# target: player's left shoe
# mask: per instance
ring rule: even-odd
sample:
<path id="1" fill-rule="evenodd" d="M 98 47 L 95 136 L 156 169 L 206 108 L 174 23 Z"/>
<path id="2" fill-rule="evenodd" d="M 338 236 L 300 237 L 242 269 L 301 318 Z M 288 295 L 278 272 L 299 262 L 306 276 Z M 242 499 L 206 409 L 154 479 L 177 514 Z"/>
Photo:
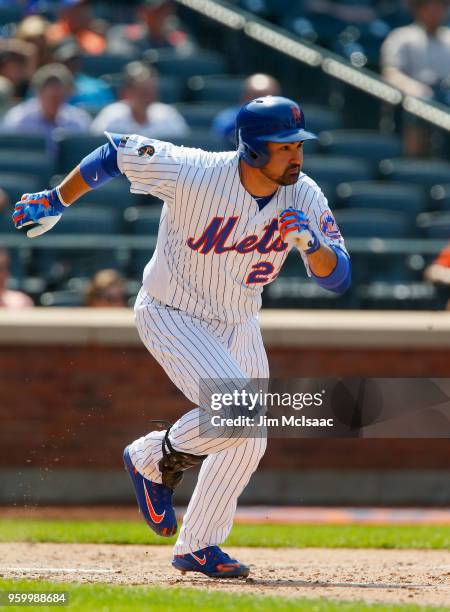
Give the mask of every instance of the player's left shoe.
<path id="1" fill-rule="evenodd" d="M 177 530 L 177 522 L 172 502 L 173 490 L 166 486 L 149 480 L 137 471 L 131 459 L 128 447 L 126 447 L 123 456 L 126 469 L 132 481 L 135 491 L 137 502 L 140 510 L 149 527 L 159 535 L 165 537 L 169 537 L 175 534 Z"/>
<path id="2" fill-rule="evenodd" d="M 250 572 L 250 568 L 238 561 L 231 558 L 217 546 L 210 546 L 194 552 L 180 555 L 175 555 L 171 565 L 183 573 L 190 572 L 199 572 L 210 577 L 217 578 L 230 578 L 247 577 Z"/>

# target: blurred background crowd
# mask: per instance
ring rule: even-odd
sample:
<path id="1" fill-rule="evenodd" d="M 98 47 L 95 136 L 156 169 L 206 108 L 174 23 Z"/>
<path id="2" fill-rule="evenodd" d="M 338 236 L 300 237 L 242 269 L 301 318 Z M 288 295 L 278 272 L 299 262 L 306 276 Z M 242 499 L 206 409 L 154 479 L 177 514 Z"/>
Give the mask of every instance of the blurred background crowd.
<path id="1" fill-rule="evenodd" d="M 297 258 L 290 256 L 281 277 L 264 292 L 266 307 L 442 309 L 449 301 L 450 261 L 445 245 L 450 236 L 450 190 L 449 137 L 445 127 L 381 100 L 372 91 L 347 85 L 300 56 L 282 50 L 283 44 L 300 40 L 309 49 L 322 51 L 357 73 L 369 71 L 404 96 L 416 98 L 445 115 L 450 104 L 450 36 L 448 3 L 444 0 L 237 0 L 220 3 L 230 9 L 228 23 L 215 21 L 175 0 L 90 1 L 86 0 L 0 0 L 0 295 L 0 307 L 131 305 L 156 237 L 161 201 L 130 194 L 125 179 L 117 179 L 101 190 L 89 194 L 69 212 L 51 235 L 31 242 L 13 230 L 10 217 L 13 205 L 22 192 L 33 192 L 56 184 L 86 153 L 104 142 L 103 132 L 136 133 L 215 151 L 234 148 L 234 119 L 240 104 L 259 95 L 282 94 L 297 98 L 304 106 L 307 128 L 320 134 L 320 139 L 305 146 L 305 171 L 322 186 L 347 240 L 354 261 L 354 287 L 342 298 L 327 294 L 304 277 Z M 259 44 L 230 25 L 233 13 L 237 19 L 250 16 L 282 37 L 278 42 Z"/>

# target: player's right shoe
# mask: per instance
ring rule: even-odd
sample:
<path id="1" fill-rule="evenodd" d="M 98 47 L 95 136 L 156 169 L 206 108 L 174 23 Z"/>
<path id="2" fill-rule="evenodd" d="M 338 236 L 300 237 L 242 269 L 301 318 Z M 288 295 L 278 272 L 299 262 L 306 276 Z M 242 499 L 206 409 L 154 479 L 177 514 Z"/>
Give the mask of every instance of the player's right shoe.
<path id="1" fill-rule="evenodd" d="M 250 572 L 250 568 L 235 559 L 231 559 L 229 555 L 223 551 L 217 546 L 210 546 L 197 551 L 185 554 L 175 555 L 172 562 L 172 566 L 177 569 L 183 574 L 187 572 L 199 572 L 213 578 L 232 578 L 247 577 Z"/>
<path id="2" fill-rule="evenodd" d="M 128 445 L 124 451 L 123 455 L 125 467 L 130 477 L 133 484 L 139 509 L 150 528 L 158 534 L 165 537 L 169 537 L 175 534 L 177 530 L 177 522 L 172 502 L 173 490 L 166 486 L 154 482 L 147 479 L 139 473 L 132 462 L 129 451 Z"/>

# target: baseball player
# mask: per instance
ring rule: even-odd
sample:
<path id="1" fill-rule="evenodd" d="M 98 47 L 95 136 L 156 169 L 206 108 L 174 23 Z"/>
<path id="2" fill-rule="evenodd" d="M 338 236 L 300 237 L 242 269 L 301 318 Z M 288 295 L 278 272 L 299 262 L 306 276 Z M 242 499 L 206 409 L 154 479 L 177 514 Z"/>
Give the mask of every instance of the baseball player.
<path id="1" fill-rule="evenodd" d="M 263 286 L 276 278 L 291 247 L 298 249 L 310 277 L 324 288 L 341 294 L 350 286 L 350 260 L 327 200 L 315 182 L 301 171 L 304 141 L 317 137 L 305 129 L 305 117 L 298 103 L 283 97 L 269 96 L 252 100 L 241 108 L 236 121 L 238 151 L 213 153 L 138 136 L 106 133 L 106 143 L 88 155 L 55 189 L 23 195 L 12 216 L 16 228 L 28 227 L 28 237 L 41 235 L 55 225 L 69 206 L 85 193 L 124 173 L 130 181 L 132 193 L 152 194 L 164 200 L 155 252 L 143 272 L 143 284 L 135 304 L 136 325 L 143 343 L 186 397 L 196 406 L 165 431 L 153 431 L 131 443 L 124 451 L 124 463 L 133 483 L 140 510 L 149 526 L 161 536 L 172 536 L 178 529 L 172 502 L 173 491 L 186 469 L 201 463 L 199 476 L 174 548 L 173 566 L 182 572 L 195 571 L 214 578 L 247 576 L 250 569 L 218 548 L 231 529 L 238 499 L 267 448 L 265 436 L 247 436 L 237 428 L 220 435 L 199 435 L 209 416 L 199 400 L 199 381 L 267 379 L 270 373 L 258 321 Z"/>

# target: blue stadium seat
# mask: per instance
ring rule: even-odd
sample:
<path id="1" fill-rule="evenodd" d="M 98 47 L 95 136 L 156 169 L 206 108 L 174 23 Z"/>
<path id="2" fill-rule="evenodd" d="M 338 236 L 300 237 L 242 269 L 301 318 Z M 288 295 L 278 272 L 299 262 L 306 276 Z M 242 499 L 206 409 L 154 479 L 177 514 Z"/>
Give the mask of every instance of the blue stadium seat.
<path id="1" fill-rule="evenodd" d="M 142 207 L 133 206 L 125 210 L 124 215 L 125 229 L 127 234 L 140 235 L 156 236 L 158 232 L 160 218 L 161 214 L 162 206 Z"/>
<path id="2" fill-rule="evenodd" d="M 445 161 L 439 160 L 421 159 L 396 158 L 382 160 L 379 166 L 381 177 L 391 181 L 398 181 L 406 183 L 412 183 L 428 189 L 434 185 L 450 182 L 450 164 Z"/>
<path id="3" fill-rule="evenodd" d="M 2 172 L 0 175 L 0 189 L 3 189 L 6 193 L 12 207 L 19 200 L 22 194 L 27 193 L 32 193 L 42 189 L 43 187 L 42 183 L 36 176 L 23 174 Z"/>
<path id="4" fill-rule="evenodd" d="M 193 76 L 188 81 L 188 90 L 189 98 L 195 102 L 200 102 L 219 103 L 225 106 L 238 105 L 241 99 L 244 87 L 245 76 L 231 76 L 227 74 L 215 74 L 211 76 Z"/>
<path id="5" fill-rule="evenodd" d="M 70 278 L 86 279 L 92 277 L 99 269 L 112 268 L 122 270 L 128 260 L 120 250 L 109 247 L 91 249 L 68 247 L 62 247 L 47 249 L 36 246 L 33 247 L 31 270 L 33 274 L 45 280 L 49 288 L 59 288 L 67 284 Z"/>
<path id="6" fill-rule="evenodd" d="M 159 80 L 159 95 L 160 99 L 163 103 L 172 104 L 179 102 L 185 99 L 186 95 L 186 87 L 184 81 L 176 76 L 164 75 L 160 75 Z"/>
<path id="7" fill-rule="evenodd" d="M 69 134 L 61 137 L 59 141 L 59 146 L 58 165 L 57 169 L 58 173 L 65 174 L 78 165 L 82 158 L 96 148 L 106 143 L 105 135 L 96 136 L 87 134 Z"/>
<path id="8" fill-rule="evenodd" d="M 127 234 L 150 236 L 156 238 L 158 231 L 162 206 L 146 207 L 139 207 L 131 207 L 125 211 L 124 216 L 125 226 L 125 230 Z M 152 256 L 152 250 L 150 244 L 148 248 L 140 249 L 132 249 L 128 271 L 128 275 L 135 279 L 140 279 L 144 268 Z"/>
<path id="9" fill-rule="evenodd" d="M 405 282 L 383 282 L 379 281 L 367 285 L 363 285 L 358 288 L 358 292 L 361 303 L 361 308 L 367 310 L 432 310 L 439 307 L 438 294 L 436 288 L 431 284 L 424 282 L 407 283 Z"/>
<path id="10" fill-rule="evenodd" d="M 22 7 L 17 5 L 13 5 L 10 2 L 11 6 L 4 6 L 6 5 L 0 7 L 0 25 L 10 24 L 19 22 L 22 18 Z"/>
<path id="11" fill-rule="evenodd" d="M 120 232 L 121 225 L 120 212 L 111 207 L 105 207 L 94 205 L 81 205 L 71 207 L 65 213 L 53 231 L 59 234 L 101 234 L 112 235 Z"/>
<path id="12" fill-rule="evenodd" d="M 152 49 L 144 54 L 145 59 L 151 63 L 162 75 L 174 75 L 186 78 L 197 75 L 204 75 L 221 74 L 226 71 L 226 62 L 224 56 L 219 53 L 210 51 L 196 51 L 188 55 L 184 55 L 176 51 L 166 49 L 158 50 Z"/>
<path id="13" fill-rule="evenodd" d="M 143 196 L 130 193 L 130 183 L 125 177 L 120 176 L 115 178 L 100 188 L 89 192 L 80 199 L 80 204 L 98 205 L 115 210 L 123 211 L 130 206 L 141 204 L 145 197 L 145 203 L 150 203 L 151 196 Z"/>
<path id="14" fill-rule="evenodd" d="M 164 103 L 171 104 L 179 102 L 185 99 L 186 84 L 184 80 L 176 76 L 164 75 L 159 76 L 158 84 L 159 98 Z M 111 73 L 103 75 L 103 79 L 108 83 L 115 93 L 116 97 L 120 97 L 123 84 L 123 73 Z"/>
<path id="15" fill-rule="evenodd" d="M 450 212 L 446 211 L 447 212 L 433 212 L 420 214 L 417 218 L 417 225 L 422 232 L 427 238 L 443 239 L 450 240 Z"/>
<path id="16" fill-rule="evenodd" d="M 10 273 L 12 278 L 14 279 L 13 284 L 16 282 L 23 281 L 28 272 L 30 255 L 30 250 L 23 248 L 8 248 L 7 250 L 9 254 L 10 262 Z M 10 236 L 13 227 L 11 223 L 10 214 L 8 214 L 9 225 L 0 225 L 0 246 L 2 243 L 1 234 L 4 233 Z M 0 220 L 2 219 L 2 215 L 0 215 Z"/>
<path id="17" fill-rule="evenodd" d="M 399 211 L 416 215 L 426 209 L 426 195 L 412 185 L 399 183 L 393 183 L 378 181 L 363 181 L 359 182 L 341 183 L 337 189 L 337 194 L 341 203 L 348 208 L 358 208 L 381 209 Z"/>
<path id="18" fill-rule="evenodd" d="M 108 74 L 121 72 L 123 69 L 133 58 L 114 54 L 102 53 L 104 54 L 92 55 L 84 55 L 82 59 L 82 69 L 84 73 L 94 77 L 99 77 Z"/>
<path id="19" fill-rule="evenodd" d="M 209 129 L 215 116 L 224 108 L 224 105 L 219 103 L 199 102 L 194 102 L 192 103 L 182 103 L 175 106 L 182 115 L 191 128 Z"/>
<path id="20" fill-rule="evenodd" d="M 46 153 L 47 147 L 46 137 L 36 134 L 28 134 L 21 132 L 6 130 L 0 130 L 0 151 L 6 151 L 19 150 L 25 152 L 34 152 L 36 151 Z"/>
<path id="21" fill-rule="evenodd" d="M 343 127 L 343 120 L 341 114 L 337 111 L 328 107 L 314 104 L 303 104 L 302 107 L 305 116 L 306 126 L 308 130 L 317 134 L 325 130 L 334 130 Z"/>
<path id="22" fill-rule="evenodd" d="M 333 155 L 341 155 L 352 156 L 369 160 L 372 162 L 379 162 L 387 158 L 392 158 L 401 155 L 402 146 L 400 139 L 396 136 L 389 136 L 381 134 L 375 130 L 358 130 L 342 129 L 322 132 L 320 136 L 320 143 L 325 153 Z"/>
<path id="23" fill-rule="evenodd" d="M 83 306 L 83 297 L 78 291 L 55 291 L 51 292 L 45 292 L 40 296 L 39 303 L 41 306 L 48 307 L 79 307 Z"/>
<path id="24" fill-rule="evenodd" d="M 14 173 L 37 177 L 42 188 L 45 188 L 50 177 L 54 170 L 54 163 L 51 157 L 41 152 L 32 152 L 24 151 L 16 152 L 0 151 L 0 173 Z"/>
<path id="25" fill-rule="evenodd" d="M 234 150 L 234 145 L 226 142 L 214 135 L 208 130 L 197 129 L 190 135 L 170 139 L 172 143 L 181 146 L 204 149 L 202 150 L 217 152 L 230 150 Z"/>
<path id="26" fill-rule="evenodd" d="M 430 193 L 430 209 L 435 210 L 450 211 L 450 183 L 446 183 L 448 184 L 435 185 L 431 188 Z"/>
<path id="27" fill-rule="evenodd" d="M 335 212 L 335 216 L 345 238 L 353 237 L 362 238 L 378 237 L 379 238 L 403 238 L 414 237 L 415 232 L 414 225 L 414 219 L 406 213 L 380 209 L 341 209 Z"/>
<path id="28" fill-rule="evenodd" d="M 373 178 L 373 172 L 370 163 L 364 160 L 340 156 L 305 155 L 303 169 L 303 171 L 321 186 L 325 183 L 329 189 L 333 188 L 333 193 L 329 192 L 328 197 L 333 201 L 335 195 L 334 191 L 339 183 L 344 182 L 369 180 Z"/>
<path id="29" fill-rule="evenodd" d="M 342 308 L 348 306 L 348 296 L 341 296 L 337 294 L 326 290 L 317 285 L 313 280 L 307 279 L 299 278 L 299 268 L 302 263 L 297 260 L 296 265 L 297 269 L 296 273 L 288 274 L 283 270 L 275 282 L 266 287 L 263 294 L 263 306 L 266 308 L 303 308 L 310 309 L 323 308 L 327 309 Z"/>

